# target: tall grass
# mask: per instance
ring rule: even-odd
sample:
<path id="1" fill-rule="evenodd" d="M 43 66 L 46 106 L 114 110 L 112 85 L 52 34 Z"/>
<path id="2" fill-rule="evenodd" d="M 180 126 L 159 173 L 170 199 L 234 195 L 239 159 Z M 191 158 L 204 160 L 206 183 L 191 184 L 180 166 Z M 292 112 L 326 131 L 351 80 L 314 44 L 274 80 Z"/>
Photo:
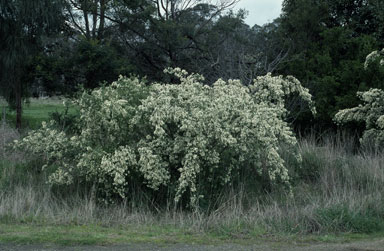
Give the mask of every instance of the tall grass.
<path id="1" fill-rule="evenodd" d="M 12 162 L 17 162 L 18 158 L 20 157 L 19 154 L 13 151 L 7 151 L 8 145 L 14 140 L 19 138 L 19 134 L 17 130 L 13 128 L 12 128 L 4 121 L 0 119 L 0 162 L 7 162 L 11 163 Z"/>
<path id="2" fill-rule="evenodd" d="M 267 233 L 296 233 L 300 234 L 350 232 L 368 233 L 384 230 L 384 156 L 380 153 L 356 152 L 352 137 L 328 136 L 319 140 L 314 137 L 308 137 L 300 141 L 299 149 L 303 158 L 302 165 L 285 157 L 291 173 L 293 186 L 293 197 L 288 191 L 274 190 L 257 194 L 252 187 L 252 181 L 246 179 L 237 186 L 228 186 L 214 202 L 215 208 L 209 211 L 181 211 L 170 206 L 159 208 L 139 190 L 128 200 L 110 205 L 98 204 L 94 198 L 92 188 L 79 185 L 66 189 L 53 188 L 45 183 L 45 173 L 38 170 L 41 164 L 38 160 L 24 158 L 18 153 L 5 153 L 3 142 L 0 146 L 0 153 L 3 159 L 0 163 L 0 222 L 32 222 L 52 224 L 98 224 L 108 226 L 134 225 L 151 226 L 165 225 L 197 232 L 208 231 L 239 237 Z M 3 127 L 0 135 L 4 143 L 19 136 L 10 127 Z M 3 158 L 15 154 L 12 158 Z"/>
<path id="3" fill-rule="evenodd" d="M 316 144 L 314 138 L 301 139 L 300 150 L 303 158 L 302 168 L 294 168 L 296 172 L 295 199 L 275 202 L 279 205 L 264 211 L 276 211 L 270 214 L 269 222 L 273 222 L 269 226 L 276 230 L 281 229 L 306 233 L 311 232 L 371 232 L 383 230 L 384 217 L 384 202 L 383 198 L 384 186 L 384 156 L 376 153 L 364 152 L 354 153 L 354 138 L 329 136 L 322 139 L 322 143 Z"/>

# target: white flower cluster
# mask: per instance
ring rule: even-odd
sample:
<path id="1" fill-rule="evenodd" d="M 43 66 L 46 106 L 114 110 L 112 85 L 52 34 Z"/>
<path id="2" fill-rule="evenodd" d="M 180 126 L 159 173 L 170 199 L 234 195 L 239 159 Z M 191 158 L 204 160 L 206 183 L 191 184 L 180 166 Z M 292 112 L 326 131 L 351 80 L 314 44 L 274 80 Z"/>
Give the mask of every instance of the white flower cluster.
<path id="1" fill-rule="evenodd" d="M 365 122 L 366 128 L 361 139 L 360 140 L 363 145 L 368 146 L 372 146 L 376 149 L 381 149 L 384 145 L 384 91 L 380 89 L 370 89 L 369 91 L 363 92 L 358 92 L 357 95 L 363 102 L 363 104 L 353 108 L 341 110 L 336 114 L 334 119 L 336 123 L 341 124 L 353 121 L 361 122 Z"/>
<path id="2" fill-rule="evenodd" d="M 211 86 L 201 84 L 203 77 L 197 74 L 189 74 L 185 71 L 177 68 L 165 70 L 180 79 L 180 84 L 176 85 L 156 83 L 148 87 L 136 78 L 121 78 L 110 86 L 101 88 L 84 94 L 75 102 L 80 110 L 79 133 L 75 135 L 68 135 L 44 124 L 42 128 L 31 133 L 16 145 L 34 153 L 46 154 L 47 165 L 54 163 L 57 169 L 50 177 L 49 182 L 60 184 L 70 184 L 75 178 L 97 183 L 107 196 L 116 195 L 127 197 L 130 182 L 140 182 L 155 191 L 165 186 L 177 204 L 183 198 L 189 200 L 190 205 L 197 205 L 198 199 L 207 195 L 210 182 L 223 186 L 231 181 L 234 174 L 245 168 L 252 171 L 256 178 L 263 176 L 271 182 L 280 182 L 289 186 L 289 176 L 283 160 L 279 154 L 279 145 L 283 143 L 289 145 L 293 155 L 300 158 L 296 150 L 297 142 L 290 127 L 284 120 L 287 111 L 284 106 L 284 97 L 296 91 L 313 108 L 310 93 L 293 77 L 274 77 L 270 74 L 257 78 L 251 86 L 244 86 L 237 80 L 224 81 L 220 79 Z"/>
<path id="3" fill-rule="evenodd" d="M 381 58 L 380 62 L 379 62 L 383 67 L 384 63 L 384 48 L 380 51 L 374 51 L 367 55 L 364 65 L 365 69 L 367 69 L 371 63 L 375 61 L 380 58 Z"/>
<path id="4" fill-rule="evenodd" d="M 279 109 L 285 110 L 284 101 L 285 103 L 285 97 L 293 93 L 297 93 L 303 100 L 303 101 L 307 102 L 313 114 L 317 113 L 316 112 L 314 104 L 312 101 L 312 97 L 308 89 L 303 87 L 299 81 L 299 80 L 291 76 L 284 77 L 280 76 L 273 77 L 269 72 L 266 76 L 262 76 L 258 77 L 254 80 L 254 84 L 249 87 L 254 96 L 261 102 L 267 102 L 270 106 L 274 106 Z"/>
<path id="5" fill-rule="evenodd" d="M 80 111 L 77 127 L 79 129 L 77 135 L 67 135 L 58 129 L 54 122 L 44 123 L 40 129 L 30 132 L 28 136 L 15 143 L 15 147 L 21 148 L 34 154 L 39 154 L 47 161 L 43 168 L 49 165 L 57 169 L 49 176 L 48 181 L 53 184 L 70 184 L 76 179 L 94 183 L 108 196 L 117 194 L 124 198 L 126 194 L 127 178 L 136 161 L 134 152 L 129 145 L 135 135 L 130 131 L 132 131 L 130 122 L 135 113 L 141 99 L 147 96 L 148 89 L 143 82 L 136 78 L 121 78 L 107 87 L 98 88 L 89 93 L 84 92 L 79 99 L 73 101 Z"/>

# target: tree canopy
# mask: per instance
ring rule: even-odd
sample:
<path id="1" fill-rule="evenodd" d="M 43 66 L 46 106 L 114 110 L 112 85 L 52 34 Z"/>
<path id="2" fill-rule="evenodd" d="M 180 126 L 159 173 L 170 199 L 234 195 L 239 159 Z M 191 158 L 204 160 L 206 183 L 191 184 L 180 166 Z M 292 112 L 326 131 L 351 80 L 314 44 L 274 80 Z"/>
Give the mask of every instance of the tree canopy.
<path id="1" fill-rule="evenodd" d="M 92 89 L 117 79 L 119 75 L 140 75 L 151 81 L 163 81 L 177 83 L 177 79 L 164 73 L 163 69 L 170 67 L 179 67 L 205 76 L 205 83 L 212 83 L 217 79 L 240 79 L 244 85 L 250 85 L 256 77 L 269 73 L 295 76 L 313 95 L 317 106 L 318 114 L 315 118 L 302 102 L 293 96 L 288 98 L 287 105 L 292 112 L 289 120 L 297 128 L 307 129 L 316 126 L 327 129 L 335 127 L 332 118 L 338 110 L 355 106 L 360 102 L 354 93 L 372 88 L 382 88 L 383 69 L 363 69 L 365 55 L 384 46 L 384 2 L 375 0 L 283 0 L 281 15 L 270 23 L 259 26 L 250 27 L 244 21 L 247 14 L 245 10 L 233 11 L 238 0 L 218 0 L 214 1 L 182 0 L 56 0 L 52 1 L 0 0 L 1 66 L 1 93 L 18 112 L 18 128 L 21 122 L 21 99 L 31 94 L 38 95 L 42 91 L 50 95 L 61 94 L 72 94 L 81 86 Z"/>
<path id="2" fill-rule="evenodd" d="M 61 0 L 46 0 L 40 1 L 18 0 L 1 0 L 0 3 L 0 65 L 1 71 L 0 76 L 1 86 L 0 91 L 10 104 L 15 106 L 17 110 L 17 120 L 16 124 L 19 129 L 21 126 L 21 101 L 22 97 L 27 95 L 27 87 L 31 80 L 30 71 L 29 66 L 34 56 L 40 52 L 45 50 L 44 44 L 48 42 L 47 39 L 52 34 L 60 31 L 63 19 L 61 19 L 62 15 L 63 3 Z"/>

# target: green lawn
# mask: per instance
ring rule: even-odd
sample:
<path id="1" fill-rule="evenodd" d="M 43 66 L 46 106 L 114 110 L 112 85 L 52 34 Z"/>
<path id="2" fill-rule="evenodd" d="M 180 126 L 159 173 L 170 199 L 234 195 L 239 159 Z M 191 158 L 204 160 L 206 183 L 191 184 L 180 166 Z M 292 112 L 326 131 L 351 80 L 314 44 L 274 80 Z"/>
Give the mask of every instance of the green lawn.
<path id="1" fill-rule="evenodd" d="M 53 112 L 65 112 L 65 107 L 63 104 L 64 99 L 59 97 L 53 97 L 48 99 L 36 99 L 34 98 L 23 104 L 22 123 L 22 127 L 25 128 L 35 129 L 39 127 L 43 121 L 49 120 L 50 116 Z M 6 116 L 7 122 L 11 125 L 15 126 L 16 116 L 16 112 L 10 109 L 4 101 L 0 101 L 0 106 L 6 107 Z M 70 115 L 76 113 L 76 109 L 74 107 L 70 107 L 69 111 Z"/>

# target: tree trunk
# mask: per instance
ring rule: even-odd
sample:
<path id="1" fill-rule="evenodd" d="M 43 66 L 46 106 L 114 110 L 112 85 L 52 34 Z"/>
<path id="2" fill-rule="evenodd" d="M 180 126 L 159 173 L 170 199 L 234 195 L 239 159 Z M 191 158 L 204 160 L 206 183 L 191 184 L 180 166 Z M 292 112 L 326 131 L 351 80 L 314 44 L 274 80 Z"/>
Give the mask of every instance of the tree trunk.
<path id="1" fill-rule="evenodd" d="M 85 24 L 86 31 L 86 35 L 87 39 L 90 39 L 90 32 L 89 23 L 88 14 L 88 10 L 89 4 L 88 6 L 88 1 L 83 1 L 82 4 L 81 8 L 82 8 Z"/>
<path id="2" fill-rule="evenodd" d="M 21 129 L 22 107 L 22 90 L 20 81 L 21 80 L 17 81 L 15 91 L 16 112 L 16 127 L 19 131 Z"/>
<path id="3" fill-rule="evenodd" d="M 99 40 L 103 38 L 104 29 L 105 17 L 106 1 L 104 0 L 100 0 L 100 19 L 99 23 L 98 38 Z"/>
<path id="4" fill-rule="evenodd" d="M 2 111 L 2 126 L 4 127 L 6 123 L 6 108 L 4 104 Z"/>
<path id="5" fill-rule="evenodd" d="M 94 1 L 93 3 L 92 1 L 92 19 L 93 23 L 92 28 L 92 38 L 96 38 L 97 23 L 98 7 L 98 1 Z"/>

